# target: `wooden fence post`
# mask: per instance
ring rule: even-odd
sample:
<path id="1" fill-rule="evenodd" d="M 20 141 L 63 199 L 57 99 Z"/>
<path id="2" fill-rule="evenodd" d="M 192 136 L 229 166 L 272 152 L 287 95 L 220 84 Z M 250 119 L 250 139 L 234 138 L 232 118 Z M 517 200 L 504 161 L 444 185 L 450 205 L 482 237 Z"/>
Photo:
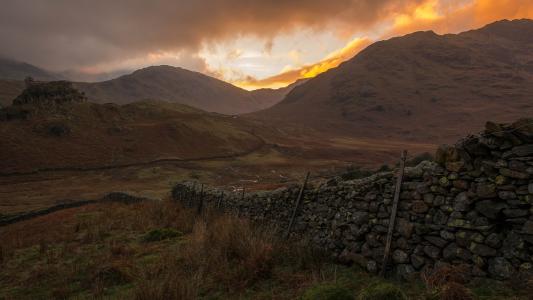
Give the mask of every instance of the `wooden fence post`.
<path id="1" fill-rule="evenodd" d="M 286 234 L 286 238 L 287 237 L 289 236 L 292 229 L 293 223 L 303 195 L 303 193 L 309 178 L 310 172 L 307 172 L 306 176 L 302 185 L 299 192 L 296 202 L 289 224 Z"/>
<path id="2" fill-rule="evenodd" d="M 245 197 L 245 187 L 242 187 L 241 204 L 240 202 L 237 206 L 238 208 L 238 212 L 237 217 L 240 218 L 241 214 L 241 207 Z"/>
<path id="3" fill-rule="evenodd" d="M 191 190 L 190 188 L 189 196 L 188 207 L 191 208 L 193 207 L 193 203 L 195 200 L 196 182 L 193 182 L 193 185 Z"/>
<path id="4" fill-rule="evenodd" d="M 199 203 L 197 209 L 197 215 L 200 215 L 202 212 L 203 208 L 204 186 L 205 185 L 201 184 L 201 188 L 199 196 Z"/>
<path id="5" fill-rule="evenodd" d="M 217 203 L 217 209 L 220 210 L 221 208 L 222 203 L 224 196 L 224 191 L 221 191 L 221 194 Z"/>
<path id="6" fill-rule="evenodd" d="M 395 222 L 398 206 L 403 178 L 406 158 L 407 154 L 407 150 L 403 150 L 400 162 L 399 172 L 396 183 L 394 196 L 392 209 L 390 218 L 389 222 L 389 226 L 387 236 L 383 259 L 382 266 L 380 273 L 381 276 L 384 276 L 386 269 L 389 257 L 392 240 L 393 232 L 394 232 Z"/>

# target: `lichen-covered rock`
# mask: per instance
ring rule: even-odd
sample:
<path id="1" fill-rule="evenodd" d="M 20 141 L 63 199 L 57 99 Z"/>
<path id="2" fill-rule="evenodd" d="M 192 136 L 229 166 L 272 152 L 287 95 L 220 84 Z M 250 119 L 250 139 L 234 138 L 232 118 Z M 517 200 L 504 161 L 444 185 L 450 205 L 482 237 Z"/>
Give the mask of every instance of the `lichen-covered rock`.
<path id="1" fill-rule="evenodd" d="M 484 200 L 476 203 L 475 208 L 478 212 L 490 219 L 498 219 L 500 215 L 503 210 L 508 208 L 508 205 L 504 202 L 497 201 L 491 200 Z"/>
<path id="2" fill-rule="evenodd" d="M 401 250 L 398 249 L 393 252 L 392 257 L 393 262 L 397 264 L 403 264 L 408 262 L 409 261 L 409 257 L 407 253 Z"/>
<path id="3" fill-rule="evenodd" d="M 502 279 L 507 279 L 516 274 L 516 270 L 508 260 L 502 257 L 497 257 L 495 258 L 491 258 L 489 261 L 489 265 L 488 270 L 491 275 L 497 278 Z"/>

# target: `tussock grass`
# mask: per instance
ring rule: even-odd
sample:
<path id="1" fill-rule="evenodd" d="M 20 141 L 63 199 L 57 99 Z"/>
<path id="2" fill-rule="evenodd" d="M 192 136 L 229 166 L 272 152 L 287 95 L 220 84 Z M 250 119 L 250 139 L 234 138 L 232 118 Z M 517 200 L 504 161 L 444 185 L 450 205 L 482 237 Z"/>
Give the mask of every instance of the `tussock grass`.
<path id="1" fill-rule="evenodd" d="M 372 276 L 355 268 L 334 264 L 324 252 L 312 247 L 304 240 L 298 241 L 282 239 L 273 228 L 231 215 L 208 210 L 200 215 L 169 201 L 129 204 L 101 204 L 71 209 L 0 228 L 0 299 L 99 298 L 126 299 L 297 299 L 328 299 L 334 297 L 361 299 L 429 299 L 473 299 L 459 297 L 477 295 L 467 288 L 465 280 L 454 270 L 441 270 L 425 277 L 425 285 L 399 283 L 391 285 L 389 281 Z M 485 299 L 499 299 L 500 291 L 478 289 Z M 506 291 L 508 297 L 518 294 Z"/>

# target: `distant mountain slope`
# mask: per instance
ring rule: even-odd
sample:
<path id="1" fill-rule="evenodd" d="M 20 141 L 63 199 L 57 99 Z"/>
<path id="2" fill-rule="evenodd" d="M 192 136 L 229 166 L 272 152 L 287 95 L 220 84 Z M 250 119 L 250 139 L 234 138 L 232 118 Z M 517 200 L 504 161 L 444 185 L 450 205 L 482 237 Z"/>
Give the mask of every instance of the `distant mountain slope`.
<path id="1" fill-rule="evenodd" d="M 291 90 L 300 85 L 306 82 L 309 79 L 300 79 L 295 82 L 285 87 L 276 89 L 264 88 L 251 91 L 252 96 L 258 104 L 258 109 L 265 109 L 270 107 L 276 104 L 282 100 Z"/>
<path id="2" fill-rule="evenodd" d="M 426 140 L 436 142 L 452 141 L 466 132 L 481 129 L 485 120 L 508 121 L 521 117 L 533 115 L 533 20 L 516 20 L 496 22 L 478 30 L 474 30 L 455 35 L 438 35 L 432 32 L 419 32 L 373 44 L 352 59 L 329 71 L 320 75 L 293 89 L 284 100 L 271 108 L 254 114 L 258 118 L 279 122 L 289 121 L 322 130 L 340 132 L 355 136 L 379 137 L 406 140 Z"/>
<path id="3" fill-rule="evenodd" d="M 8 108 L 10 114 L 15 115 L 19 110 L 22 118 L 10 118 L 2 120 L 0 111 L 0 140 L 3 144 L 0 148 L 0 169 L 2 173 L 17 172 L 30 172 L 38 169 L 61 168 L 93 168 L 118 165 L 137 164 L 164 159 L 178 159 L 185 160 L 216 157 L 231 157 L 254 150 L 263 145 L 262 140 L 248 132 L 250 127 L 244 120 L 206 112 L 183 105 L 159 101 L 144 101 L 120 106 L 115 104 L 71 103 L 52 106 L 38 105 L 15 105 Z"/>
<path id="4" fill-rule="evenodd" d="M 22 80 L 27 77 L 30 76 L 37 80 L 47 81 L 54 80 L 58 80 L 62 79 L 62 77 L 27 63 L 17 61 L 0 57 L 0 79 L 17 80 Z"/>
<path id="5" fill-rule="evenodd" d="M 131 74 L 107 81 L 96 83 L 77 83 L 76 87 L 85 92 L 91 101 L 102 103 L 109 102 L 124 104 L 146 99 L 155 99 L 188 105 L 208 111 L 226 114 L 238 114 L 252 112 L 269 106 L 282 99 L 281 97 L 269 97 L 262 95 L 256 97 L 250 92 L 214 78 L 205 75 L 180 68 L 168 66 L 154 66 L 135 71 Z"/>

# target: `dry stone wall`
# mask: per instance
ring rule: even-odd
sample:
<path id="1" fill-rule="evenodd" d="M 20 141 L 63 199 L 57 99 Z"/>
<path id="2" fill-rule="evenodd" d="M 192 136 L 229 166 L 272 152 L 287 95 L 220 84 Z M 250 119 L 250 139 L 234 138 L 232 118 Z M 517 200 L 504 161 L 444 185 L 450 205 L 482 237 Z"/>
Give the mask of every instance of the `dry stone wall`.
<path id="1" fill-rule="evenodd" d="M 403 278 L 408 278 L 419 272 L 444 264 L 465 265 L 473 276 L 507 279 L 518 274 L 527 274 L 533 271 L 533 124 L 533 120 L 521 120 L 515 123 L 507 125 L 487 123 L 486 129 L 481 135 L 468 137 L 453 146 L 443 146 L 436 152 L 436 162 L 424 162 L 413 168 L 406 168 L 394 230 L 389 271 Z M 384 172 L 360 180 L 344 181 L 337 178 L 316 186 L 308 186 L 295 218 L 292 234 L 307 237 L 317 246 L 325 249 L 338 259 L 359 264 L 371 272 L 377 272 L 382 262 L 391 211 L 396 178 L 392 172 Z M 286 230 L 294 209 L 299 187 L 293 186 L 269 192 L 246 193 L 243 198 L 242 193 L 227 193 L 222 197 L 221 190 L 205 189 L 202 197 L 190 184 L 180 184 L 173 189 L 173 198 L 187 205 L 218 208 L 248 217 L 255 221 L 273 224 L 281 230 Z"/>

